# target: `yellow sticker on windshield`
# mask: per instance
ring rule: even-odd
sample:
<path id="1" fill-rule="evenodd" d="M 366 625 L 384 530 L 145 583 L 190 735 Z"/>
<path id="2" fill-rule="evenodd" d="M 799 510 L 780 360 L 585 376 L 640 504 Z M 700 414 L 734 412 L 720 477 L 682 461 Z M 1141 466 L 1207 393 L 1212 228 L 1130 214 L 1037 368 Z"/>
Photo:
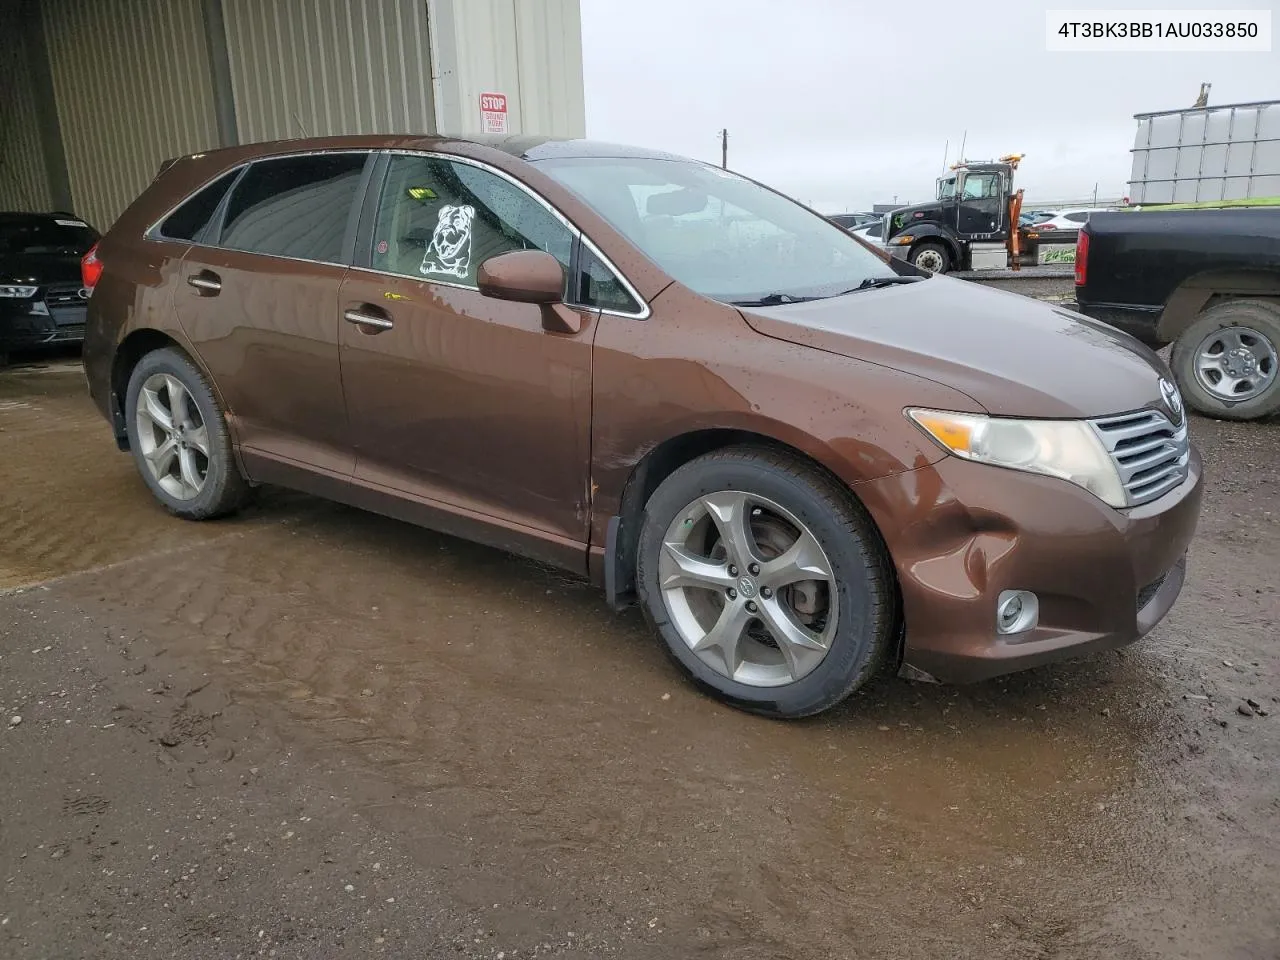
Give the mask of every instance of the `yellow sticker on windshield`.
<path id="1" fill-rule="evenodd" d="M 429 187 L 409 187 L 408 193 L 411 198 L 421 201 L 437 198 L 437 194 Z"/>

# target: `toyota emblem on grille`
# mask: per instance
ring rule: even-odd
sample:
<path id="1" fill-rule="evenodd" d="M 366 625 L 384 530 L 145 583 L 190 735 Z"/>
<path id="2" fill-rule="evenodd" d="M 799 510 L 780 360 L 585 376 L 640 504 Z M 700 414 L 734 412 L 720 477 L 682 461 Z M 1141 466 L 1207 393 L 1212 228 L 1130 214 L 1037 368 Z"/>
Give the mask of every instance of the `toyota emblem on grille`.
<path id="1" fill-rule="evenodd" d="M 1162 378 L 1159 382 L 1159 387 L 1165 403 L 1170 413 L 1173 424 L 1178 425 L 1182 422 L 1184 411 L 1182 399 L 1176 386 L 1168 380 Z"/>

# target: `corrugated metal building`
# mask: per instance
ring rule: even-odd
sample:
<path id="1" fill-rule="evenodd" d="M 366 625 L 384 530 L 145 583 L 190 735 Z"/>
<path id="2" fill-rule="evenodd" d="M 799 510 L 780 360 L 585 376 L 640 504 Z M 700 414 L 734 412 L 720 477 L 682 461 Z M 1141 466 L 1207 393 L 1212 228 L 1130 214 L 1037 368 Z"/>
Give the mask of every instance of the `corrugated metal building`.
<path id="1" fill-rule="evenodd" d="M 225 145 L 298 136 L 370 132 L 471 133 L 484 130 L 481 94 L 503 94 L 507 131 L 583 137 L 585 129 L 579 0 L 0 0 L 0 210 L 71 210 L 104 230 L 151 179 L 163 159 Z"/>

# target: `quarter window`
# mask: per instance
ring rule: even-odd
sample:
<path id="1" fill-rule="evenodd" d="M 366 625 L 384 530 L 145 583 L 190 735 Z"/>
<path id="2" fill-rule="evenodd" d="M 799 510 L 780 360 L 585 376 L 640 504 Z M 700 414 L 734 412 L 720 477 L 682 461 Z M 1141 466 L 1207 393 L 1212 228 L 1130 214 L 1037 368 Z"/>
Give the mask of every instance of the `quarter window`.
<path id="1" fill-rule="evenodd" d="M 357 194 L 367 153 L 349 153 L 300 156 L 260 161 L 252 165 L 234 189 L 228 204 L 219 243 L 222 247 L 269 255 L 333 263 L 342 262 L 343 244 L 352 207 Z"/>
<path id="2" fill-rule="evenodd" d="M 168 239 L 189 241 L 198 240 L 209 225 L 219 205 L 240 172 L 236 169 L 222 176 L 192 196 L 164 220 L 159 229 L 160 236 Z"/>
<path id="3" fill-rule="evenodd" d="M 579 261 L 579 290 L 574 302 L 585 306 L 627 313 L 640 313 L 642 309 L 616 276 L 584 242 L 580 250 Z"/>
<path id="4" fill-rule="evenodd" d="M 373 269 L 418 279 L 475 287 L 479 264 L 494 256 L 516 250 L 542 250 L 555 256 L 568 274 L 573 243 L 572 232 L 540 202 L 502 177 L 476 166 L 436 157 L 393 154 L 379 204 L 370 263 Z"/>

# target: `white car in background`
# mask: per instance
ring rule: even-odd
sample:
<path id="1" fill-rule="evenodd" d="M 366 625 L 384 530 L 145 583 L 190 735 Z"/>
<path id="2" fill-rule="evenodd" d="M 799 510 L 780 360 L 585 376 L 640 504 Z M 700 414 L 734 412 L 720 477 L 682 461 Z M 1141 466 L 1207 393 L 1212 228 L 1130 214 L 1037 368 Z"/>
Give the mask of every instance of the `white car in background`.
<path id="1" fill-rule="evenodd" d="M 1076 209 L 1055 211 L 1046 219 L 1041 220 L 1032 224 L 1030 229 L 1043 232 L 1057 230 L 1078 232 L 1093 213 L 1103 212 L 1102 208 L 1092 208 L 1090 209 Z"/>
<path id="2" fill-rule="evenodd" d="M 887 249 L 883 238 L 884 220 L 876 220 L 876 221 L 851 229 L 850 233 L 867 243 L 879 249 Z"/>

